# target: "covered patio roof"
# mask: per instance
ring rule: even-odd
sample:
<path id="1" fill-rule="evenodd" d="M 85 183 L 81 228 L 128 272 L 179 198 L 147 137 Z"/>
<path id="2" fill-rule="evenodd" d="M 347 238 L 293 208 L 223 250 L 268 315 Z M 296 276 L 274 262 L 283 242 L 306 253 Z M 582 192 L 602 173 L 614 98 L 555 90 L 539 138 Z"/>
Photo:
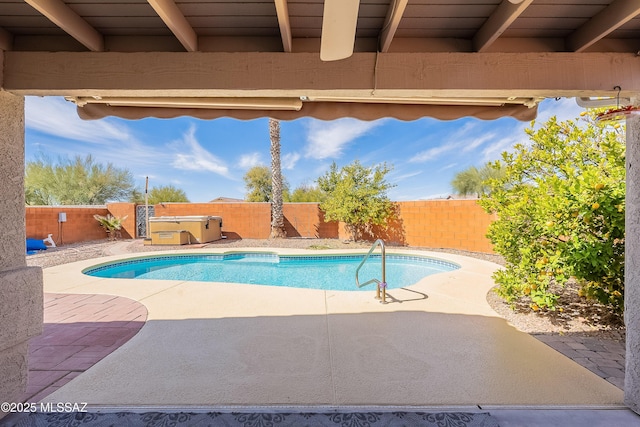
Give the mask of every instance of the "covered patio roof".
<path id="1" fill-rule="evenodd" d="M 0 326 L 0 399 L 10 401 L 21 394 L 26 383 L 27 340 L 42 330 L 42 271 L 26 266 L 24 251 L 24 96 L 65 96 L 77 103 L 80 116 L 90 119 L 113 115 L 129 118 L 191 116 L 206 118 L 225 116 L 244 118 L 264 116 L 286 119 L 309 116 L 327 119 L 350 116 L 368 120 L 383 116 L 409 120 L 426 115 L 447 119 L 470 115 L 487 119 L 509 115 L 524 121 L 535 117 L 538 101 L 550 97 L 581 97 L 588 105 L 592 97 L 609 97 L 612 105 L 620 100 L 637 105 L 640 98 L 640 0 L 146 0 L 0 0 L 0 180 L 0 229 L 0 282 L 4 298 L 0 298 L 0 308 L 6 311 Z M 626 278 L 625 300 L 627 332 L 625 404 L 640 413 L 640 207 L 640 119 L 636 114 L 627 120 Z"/>
<path id="2" fill-rule="evenodd" d="M 571 96 L 616 96 L 615 86 L 621 87 L 621 98 L 636 97 L 640 91 L 640 16 L 640 0 L 318 0 L 259 0 L 237 1 L 209 0 L 88 1 L 82 0 L 1 0 L 0 5 L 0 58 L 5 62 L 0 80 L 5 91 L 23 95 L 63 95 L 79 104 L 79 114 L 86 119 L 114 115 L 132 118 L 189 115 L 205 118 L 225 116 L 248 118 L 267 115 L 285 120 L 308 115 L 324 119 L 350 116 L 365 119 L 392 117 L 409 120 L 426 115 L 446 119 L 469 115 L 487 119 L 508 115 L 527 121 L 535 116 L 537 102 L 546 97 Z"/>

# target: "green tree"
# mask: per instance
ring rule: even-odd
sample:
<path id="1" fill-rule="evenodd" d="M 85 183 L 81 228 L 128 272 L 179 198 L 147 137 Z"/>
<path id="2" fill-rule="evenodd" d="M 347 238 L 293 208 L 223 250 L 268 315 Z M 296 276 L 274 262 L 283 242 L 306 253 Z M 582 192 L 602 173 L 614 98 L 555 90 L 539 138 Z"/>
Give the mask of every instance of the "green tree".
<path id="1" fill-rule="evenodd" d="M 317 180 L 319 188 L 326 194 L 326 198 L 321 202 L 320 207 L 325 213 L 325 221 L 335 220 L 344 222 L 355 240 L 360 240 L 364 232 L 372 225 L 385 225 L 393 212 L 393 206 L 387 195 L 387 191 L 394 186 L 386 181 L 385 177 L 392 169 L 385 164 L 372 167 L 365 167 L 357 160 L 339 170 L 334 162 L 328 172 Z"/>
<path id="2" fill-rule="evenodd" d="M 136 188 L 134 189 L 133 189 L 129 197 L 128 201 L 131 203 L 139 204 L 143 204 L 145 203 L 145 199 L 144 194 L 143 192 Z"/>
<path id="3" fill-rule="evenodd" d="M 284 223 L 283 202 L 283 179 L 282 175 L 280 153 L 281 149 L 280 138 L 280 125 L 278 120 L 270 118 L 269 123 L 270 144 L 272 188 L 271 207 L 272 218 L 271 225 L 270 238 L 286 238 L 286 231 Z"/>
<path id="4" fill-rule="evenodd" d="M 185 192 L 181 189 L 178 188 L 171 185 L 166 186 L 154 187 L 149 191 L 148 200 L 149 204 L 158 204 L 164 202 L 189 202 Z"/>
<path id="5" fill-rule="evenodd" d="M 315 202 L 320 203 L 325 199 L 326 195 L 321 189 L 317 186 L 307 184 L 303 184 L 293 190 L 290 197 L 290 202 Z"/>
<path id="6" fill-rule="evenodd" d="M 503 153 L 502 160 L 494 163 L 494 167 L 504 167 L 504 177 L 492 181 L 491 195 L 483 198 L 480 203 L 489 212 L 496 213 L 498 218 L 491 226 L 488 234 L 496 251 L 505 257 L 507 267 L 493 276 L 499 285 L 499 293 L 509 301 L 520 299 L 529 300 L 532 309 L 548 308 L 555 309 L 560 288 L 572 276 L 582 285 L 581 293 L 622 311 L 623 306 L 624 260 L 625 161 L 624 133 L 611 127 L 595 123 L 588 114 L 584 119 L 572 120 L 559 123 L 554 116 L 540 130 L 526 129 L 530 142 L 526 145 L 516 145 L 514 153 Z"/>
<path id="7" fill-rule="evenodd" d="M 490 186 L 489 181 L 493 179 L 500 179 L 504 174 L 504 170 L 501 168 L 492 167 L 490 164 L 486 164 L 480 169 L 474 166 L 457 173 L 452 180 L 451 185 L 455 192 L 460 195 L 465 196 L 475 194 L 478 198 L 490 191 Z"/>
<path id="8" fill-rule="evenodd" d="M 84 158 L 77 156 L 73 159 L 60 159 L 57 164 L 47 158 L 43 157 L 26 163 L 25 188 L 26 203 L 30 205 L 99 205 L 112 201 L 127 200 L 134 189 L 132 174 L 128 170 L 118 168 L 110 163 L 105 165 L 94 162 L 93 157 L 89 155 Z"/>
<path id="9" fill-rule="evenodd" d="M 249 202 L 270 202 L 272 199 L 272 184 L 271 169 L 268 167 L 263 165 L 261 166 L 255 166 L 249 169 L 245 174 L 243 178 L 247 192 L 245 200 Z M 283 177 L 283 201 L 289 201 L 289 187 L 285 177 Z"/>
<path id="10" fill-rule="evenodd" d="M 244 179 L 247 192 L 245 199 L 250 202 L 268 202 L 271 198 L 272 189 L 271 170 L 266 166 L 254 166 L 246 172 L 243 178 Z"/>

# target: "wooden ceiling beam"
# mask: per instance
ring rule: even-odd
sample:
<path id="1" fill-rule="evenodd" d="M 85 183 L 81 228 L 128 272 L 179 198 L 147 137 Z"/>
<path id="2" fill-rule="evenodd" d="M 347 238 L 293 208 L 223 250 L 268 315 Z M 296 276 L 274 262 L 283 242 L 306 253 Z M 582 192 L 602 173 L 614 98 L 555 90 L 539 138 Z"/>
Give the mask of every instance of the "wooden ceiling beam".
<path id="1" fill-rule="evenodd" d="M 489 48 L 502 34 L 526 9 L 534 0 L 525 0 L 521 1 L 516 4 L 509 0 L 503 0 L 500 4 L 474 36 L 472 43 L 475 51 L 482 52 Z"/>
<path id="2" fill-rule="evenodd" d="M 13 42 L 13 38 L 12 34 L 2 28 L 0 28 L 0 50 L 11 50 L 12 48 Z"/>
<path id="3" fill-rule="evenodd" d="M 623 89 L 621 96 L 630 97 L 640 95 L 640 57 L 633 53 L 522 53 L 355 53 L 346 61 L 322 62 L 317 53 L 247 52 L 243 53 L 173 52 L 122 53 L 116 52 L 29 52 L 5 51 L 4 56 L 4 74 L 3 89 L 18 95 L 108 96 L 255 97 L 310 97 L 319 96 L 370 97 L 375 86 L 376 96 L 401 97 L 499 97 L 616 96 L 613 86 L 620 85 Z"/>
<path id="4" fill-rule="evenodd" d="M 104 38 L 100 33 L 61 0 L 24 0 L 31 6 L 90 50 L 93 51 L 104 51 Z"/>
<path id="5" fill-rule="evenodd" d="M 639 14 L 640 14 L 640 0 L 616 0 L 588 21 L 569 36 L 566 41 L 567 49 L 571 51 L 578 52 L 583 51 L 593 44 L 605 37 L 610 33 L 624 24 Z"/>
<path id="6" fill-rule="evenodd" d="M 389 8 L 387 16 L 380 35 L 380 47 L 379 45 L 380 52 L 387 52 L 395 35 L 409 0 L 393 0 Z"/>
<path id="7" fill-rule="evenodd" d="M 292 52 L 292 38 L 289 14 L 287 0 L 274 0 L 276 9 L 277 16 L 282 42 L 284 52 Z"/>
<path id="8" fill-rule="evenodd" d="M 148 2 L 167 26 L 173 33 L 183 46 L 188 52 L 194 52 L 198 50 L 198 37 L 190 24 L 173 0 L 147 0 Z"/>

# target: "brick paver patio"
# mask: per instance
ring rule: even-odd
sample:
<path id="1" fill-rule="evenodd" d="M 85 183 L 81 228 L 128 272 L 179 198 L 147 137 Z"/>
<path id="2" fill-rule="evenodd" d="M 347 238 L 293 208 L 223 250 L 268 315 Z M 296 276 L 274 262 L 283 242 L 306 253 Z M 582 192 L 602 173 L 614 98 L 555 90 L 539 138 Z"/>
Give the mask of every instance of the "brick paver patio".
<path id="1" fill-rule="evenodd" d="M 598 339 L 591 337 L 587 337 L 563 335 L 533 335 L 538 339 L 591 371 L 621 389 L 624 389 L 625 365 L 625 356 L 626 350 L 624 341 Z"/>
<path id="2" fill-rule="evenodd" d="M 147 311 L 144 305 L 124 297 L 105 295 L 73 294 L 62 294 L 44 293 L 44 329 L 43 334 L 30 340 L 29 345 L 29 373 L 27 391 L 22 397 L 22 402 L 36 402 L 58 389 L 91 367 L 123 344 L 136 334 L 145 323 L 147 316 Z"/>

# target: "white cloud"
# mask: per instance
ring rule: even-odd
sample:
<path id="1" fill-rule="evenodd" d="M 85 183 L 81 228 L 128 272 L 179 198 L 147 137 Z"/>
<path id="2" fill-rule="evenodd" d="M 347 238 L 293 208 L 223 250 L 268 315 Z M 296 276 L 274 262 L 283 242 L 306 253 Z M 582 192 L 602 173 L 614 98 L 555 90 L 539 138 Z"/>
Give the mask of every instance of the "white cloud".
<path id="1" fill-rule="evenodd" d="M 408 161 L 412 163 L 422 163 L 437 159 L 455 152 L 468 153 L 481 149 L 481 155 L 484 162 L 499 159 L 502 152 L 508 151 L 517 143 L 527 143 L 528 138 L 524 131 L 530 123 L 520 123 L 514 128 L 507 131 L 503 130 L 499 133 L 494 130 L 482 132 L 482 128 L 476 129 L 481 125 L 476 121 L 467 123 L 439 145 L 417 153 Z M 577 118 L 583 109 L 577 105 L 574 98 L 563 98 L 558 100 L 548 99 L 540 104 L 535 128 L 540 128 L 550 117 L 555 116 L 561 121 Z"/>
<path id="2" fill-rule="evenodd" d="M 463 140 L 461 144 L 462 153 L 466 153 L 470 151 L 474 150 L 482 145 L 487 142 L 492 140 L 496 138 L 496 134 L 492 132 L 479 136 L 475 138 L 471 138 L 467 140 Z"/>
<path id="3" fill-rule="evenodd" d="M 556 116 L 559 122 L 578 118 L 580 114 L 584 109 L 577 105 L 574 98 L 563 98 L 558 100 L 548 99 L 542 102 L 539 106 L 538 115 L 535 121 L 534 129 L 540 129 L 552 116 Z M 483 162 L 491 161 L 500 159 L 502 152 L 511 151 L 514 145 L 519 143 L 525 145 L 529 144 L 529 139 L 524 130 L 530 127 L 530 122 L 525 123 L 521 123 L 502 138 L 494 141 L 482 150 Z"/>
<path id="4" fill-rule="evenodd" d="M 248 153 L 241 156 L 238 164 L 240 168 L 245 169 L 249 169 L 255 166 L 262 164 L 260 153 L 256 152 Z"/>
<path id="5" fill-rule="evenodd" d="M 103 163 L 111 163 L 122 168 L 132 169 L 137 174 L 141 174 L 140 168 L 148 169 L 157 165 L 165 165 L 171 160 L 167 152 L 154 145 L 148 145 L 137 139 L 133 131 L 134 127 L 123 123 L 118 119 L 104 119 L 92 121 L 85 121 L 79 118 L 74 105 L 58 97 L 25 97 L 25 121 L 27 129 L 37 133 L 28 135 L 27 147 L 49 156 L 71 157 L 91 155 L 96 160 Z"/>
<path id="6" fill-rule="evenodd" d="M 200 145 L 195 136 L 195 126 L 191 126 L 181 141 L 173 145 L 178 149 L 174 156 L 175 157 L 172 166 L 178 169 L 196 171 L 208 171 L 226 177 L 230 176 L 228 168 L 223 162 Z"/>
<path id="7" fill-rule="evenodd" d="M 447 165 L 446 165 L 438 170 L 440 172 L 450 169 L 451 169 L 457 166 L 459 164 L 457 163 L 451 163 Z"/>
<path id="8" fill-rule="evenodd" d="M 392 178 L 393 180 L 393 182 L 399 182 L 407 179 L 412 178 L 419 175 L 423 173 L 425 171 L 416 171 L 414 172 L 406 173 Z"/>
<path id="9" fill-rule="evenodd" d="M 27 128 L 49 135 L 77 141 L 105 144 L 115 142 L 121 143 L 135 140 L 130 130 L 125 126 L 114 123 L 108 119 L 104 119 L 92 121 L 84 121 L 77 115 L 75 105 L 58 97 L 25 97 L 25 124 Z"/>
<path id="10" fill-rule="evenodd" d="M 489 141 L 493 140 L 496 136 L 495 132 L 479 133 L 474 129 L 478 126 L 476 122 L 468 122 L 458 130 L 447 138 L 441 145 L 419 152 L 412 157 L 408 162 L 415 163 L 421 163 L 436 159 L 447 153 L 454 151 L 459 151 L 463 153 L 467 153 L 476 149 Z"/>
<path id="11" fill-rule="evenodd" d="M 521 123 L 509 131 L 507 135 L 501 135 L 494 130 L 485 133 L 475 128 L 479 125 L 475 122 L 469 122 L 449 137 L 440 145 L 420 152 L 413 156 L 408 162 L 421 163 L 436 159 L 456 151 L 467 153 L 477 150 L 482 147 L 481 154 L 483 162 L 491 161 L 499 159 L 502 152 L 511 150 L 516 143 L 527 143 L 528 138 L 524 131 L 530 123 Z M 550 117 L 555 116 L 561 121 L 577 118 L 583 109 L 576 104 L 574 98 L 564 98 L 557 101 L 553 100 L 546 100 L 541 103 L 536 121 L 536 129 L 547 121 Z M 450 168 L 445 166 L 441 171 Z"/>
<path id="12" fill-rule="evenodd" d="M 287 170 L 292 170 L 296 167 L 295 166 L 302 156 L 296 152 L 291 152 L 293 153 L 288 153 L 283 156 L 282 155 L 281 163 L 282 169 Z"/>
<path id="13" fill-rule="evenodd" d="M 483 161 L 487 162 L 501 159 L 501 154 L 506 151 L 510 151 L 516 143 L 525 143 L 527 138 L 523 130 L 525 128 L 519 128 L 519 131 L 514 132 L 510 135 L 495 141 L 486 147 L 482 152 Z"/>
<path id="14" fill-rule="evenodd" d="M 312 120 L 309 125 L 307 138 L 308 142 L 306 149 L 305 157 L 322 160 L 328 158 L 336 158 L 340 157 L 345 146 L 354 140 L 362 136 L 381 123 L 381 121 L 366 122 L 348 118 L 327 122 Z"/>
<path id="15" fill-rule="evenodd" d="M 435 147 L 429 149 L 418 153 L 411 158 L 408 162 L 415 163 L 420 163 L 435 159 L 443 154 L 453 150 L 456 147 L 447 142 L 442 145 Z"/>
<path id="16" fill-rule="evenodd" d="M 456 136 L 464 136 L 468 134 L 476 127 L 477 127 L 479 122 L 475 121 L 468 121 L 464 123 L 462 127 L 458 129 L 455 133 Z"/>

